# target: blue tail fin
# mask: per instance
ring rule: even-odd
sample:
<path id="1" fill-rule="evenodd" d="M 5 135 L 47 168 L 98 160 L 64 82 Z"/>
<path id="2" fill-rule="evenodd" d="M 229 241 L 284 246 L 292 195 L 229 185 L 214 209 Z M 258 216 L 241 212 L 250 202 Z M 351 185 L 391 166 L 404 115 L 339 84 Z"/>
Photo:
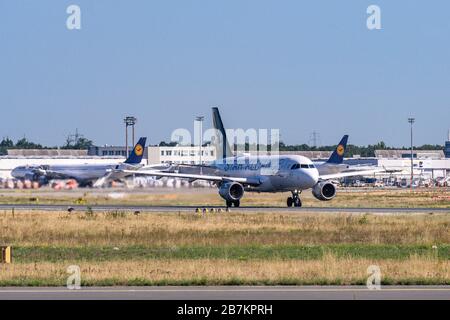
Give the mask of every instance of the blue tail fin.
<path id="1" fill-rule="evenodd" d="M 141 137 L 130 154 L 129 156 L 124 163 L 131 164 L 139 164 L 141 161 L 143 157 L 145 148 L 146 141 L 146 137 Z"/>
<path id="2" fill-rule="evenodd" d="M 343 137 L 330 157 L 327 161 L 327 163 L 336 164 L 341 164 L 343 161 L 345 151 L 347 146 L 348 136 L 349 135 L 344 135 Z"/>
<path id="3" fill-rule="evenodd" d="M 231 147 L 227 139 L 226 132 L 220 115 L 219 110 L 216 106 L 212 108 L 212 113 L 213 125 L 216 130 L 218 130 L 221 136 L 217 137 L 219 146 L 222 153 L 222 158 L 230 157 L 234 155 L 233 154 L 231 150 Z"/>

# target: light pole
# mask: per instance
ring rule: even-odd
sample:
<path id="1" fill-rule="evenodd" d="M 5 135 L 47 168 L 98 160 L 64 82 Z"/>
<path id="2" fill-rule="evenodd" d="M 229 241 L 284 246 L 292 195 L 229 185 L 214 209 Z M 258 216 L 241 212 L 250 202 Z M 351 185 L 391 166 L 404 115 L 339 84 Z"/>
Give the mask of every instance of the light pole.
<path id="1" fill-rule="evenodd" d="M 413 165 L 413 125 L 415 121 L 415 118 L 408 118 L 408 122 L 410 123 L 410 130 L 411 148 L 411 179 L 410 186 L 411 190 L 413 186 L 413 179 L 414 175 L 413 170 L 414 166 Z"/>
<path id="2" fill-rule="evenodd" d="M 132 128 L 132 143 L 134 147 L 135 136 L 135 132 L 134 128 L 136 121 L 137 123 L 137 118 L 136 118 L 132 116 L 126 116 L 124 119 L 125 126 L 126 132 L 126 157 L 130 156 L 129 155 L 128 140 L 128 127 L 131 126 Z"/>
<path id="3" fill-rule="evenodd" d="M 202 154 L 203 134 L 202 125 L 204 118 L 204 116 L 197 116 L 195 120 L 199 122 L 199 143 L 199 156 L 200 170 L 200 174 L 202 174 Z"/>

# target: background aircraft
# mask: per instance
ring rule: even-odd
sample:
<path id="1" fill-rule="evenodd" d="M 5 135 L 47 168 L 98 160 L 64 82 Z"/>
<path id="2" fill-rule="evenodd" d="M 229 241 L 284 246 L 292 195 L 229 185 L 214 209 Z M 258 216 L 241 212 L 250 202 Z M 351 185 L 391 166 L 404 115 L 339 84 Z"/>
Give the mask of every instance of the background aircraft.
<path id="1" fill-rule="evenodd" d="M 336 173 L 349 169 L 349 166 L 343 163 L 344 156 L 346 149 L 348 139 L 348 135 L 344 135 L 343 137 L 333 152 L 328 160 L 324 162 L 319 162 L 315 161 L 314 163 L 318 170 L 321 175 Z"/>
<path id="2" fill-rule="evenodd" d="M 73 179 L 77 181 L 80 186 L 93 186 L 95 182 L 104 176 L 113 169 L 137 169 L 141 167 L 140 165 L 145 149 L 146 137 L 141 137 L 133 149 L 129 156 L 124 162 L 119 164 L 115 163 L 107 164 L 88 164 L 66 165 L 50 165 L 28 166 L 21 166 L 14 168 L 11 174 L 15 178 L 21 180 L 39 181 L 41 184 L 45 184 L 54 179 Z"/>

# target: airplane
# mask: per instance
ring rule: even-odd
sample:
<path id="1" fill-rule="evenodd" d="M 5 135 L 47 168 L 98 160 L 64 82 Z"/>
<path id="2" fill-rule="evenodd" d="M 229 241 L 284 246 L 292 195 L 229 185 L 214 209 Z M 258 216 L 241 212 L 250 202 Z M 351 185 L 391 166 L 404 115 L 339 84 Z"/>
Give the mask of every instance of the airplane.
<path id="1" fill-rule="evenodd" d="M 346 148 L 349 135 L 344 135 L 343 137 L 333 152 L 328 160 L 324 162 L 319 162 L 315 161 L 313 162 L 318 170 L 320 175 L 336 173 L 349 169 L 349 166 L 343 163 L 344 155 Z"/>
<path id="2" fill-rule="evenodd" d="M 103 177 L 112 169 L 124 169 L 135 170 L 142 167 L 141 162 L 145 149 L 146 137 L 141 137 L 133 149 L 129 156 L 124 162 L 119 164 L 115 163 L 107 164 L 86 164 L 64 165 L 49 165 L 21 166 L 17 167 L 12 170 L 11 175 L 15 178 L 21 180 L 39 181 L 40 183 L 45 184 L 50 180 L 55 179 L 73 179 L 77 181 L 80 186 L 92 186 Z"/>
<path id="3" fill-rule="evenodd" d="M 336 147 L 328 160 L 324 162 L 322 161 L 315 161 L 313 162 L 317 168 L 321 176 L 331 174 L 346 172 L 354 172 L 356 177 L 358 172 L 364 172 L 368 170 L 373 170 L 372 174 L 373 173 L 377 173 L 398 172 L 398 170 L 388 170 L 385 168 L 381 169 L 373 165 L 350 165 L 343 163 L 344 157 L 345 152 L 347 148 L 348 135 L 344 135 L 340 142 Z"/>
<path id="4" fill-rule="evenodd" d="M 152 176 L 157 178 L 166 177 L 188 179 L 189 181 L 202 180 L 213 182 L 218 188 L 218 193 L 225 201 L 227 207 L 238 207 L 245 192 L 291 192 L 292 196 L 288 197 L 286 203 L 288 207 L 302 207 L 300 193 L 304 190 L 312 189 L 314 197 L 322 201 L 328 201 L 336 197 L 336 186 L 328 180 L 351 176 L 372 174 L 375 170 L 365 170 L 354 172 L 344 172 L 329 174 L 320 174 L 317 168 L 309 158 L 297 155 L 270 155 L 262 156 L 240 155 L 234 156 L 227 141 L 226 134 L 218 109 L 213 107 L 213 122 L 219 133 L 218 137 L 223 149 L 223 158 L 214 161 L 201 168 L 207 168 L 207 174 L 187 173 L 157 170 L 144 167 L 137 170 L 119 169 L 113 170 L 112 177 L 116 174 L 121 177 L 138 174 Z"/>
<path id="5" fill-rule="evenodd" d="M 344 135 L 329 158 L 326 162 L 319 162 L 313 161 L 313 163 L 316 167 L 320 175 L 332 174 L 352 169 L 353 168 L 343 163 L 344 155 L 347 147 L 348 135 Z M 213 125 L 214 129 L 221 133 L 215 138 L 219 140 L 218 144 L 222 146 L 222 154 L 227 155 L 232 155 L 231 148 L 228 141 L 223 141 L 222 137 L 226 137 L 226 132 L 221 118 L 220 113 L 217 107 L 212 107 L 213 119 Z M 356 170 L 358 169 L 355 166 L 354 168 Z"/>

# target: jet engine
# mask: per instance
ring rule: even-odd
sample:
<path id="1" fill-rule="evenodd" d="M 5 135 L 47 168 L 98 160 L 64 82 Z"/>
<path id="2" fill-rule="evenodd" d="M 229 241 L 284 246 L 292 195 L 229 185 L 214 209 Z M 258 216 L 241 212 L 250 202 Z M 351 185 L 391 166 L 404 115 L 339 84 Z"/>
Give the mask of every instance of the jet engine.
<path id="1" fill-rule="evenodd" d="M 244 194 L 244 187 L 240 184 L 236 182 L 227 182 L 220 185 L 219 190 L 219 195 L 224 199 L 227 201 L 237 201 L 241 199 Z"/>
<path id="2" fill-rule="evenodd" d="M 330 200 L 334 198 L 336 194 L 336 189 L 335 185 L 330 182 L 326 181 L 324 181 L 317 183 L 312 189 L 312 193 L 316 199 L 323 201 L 327 201 Z"/>

